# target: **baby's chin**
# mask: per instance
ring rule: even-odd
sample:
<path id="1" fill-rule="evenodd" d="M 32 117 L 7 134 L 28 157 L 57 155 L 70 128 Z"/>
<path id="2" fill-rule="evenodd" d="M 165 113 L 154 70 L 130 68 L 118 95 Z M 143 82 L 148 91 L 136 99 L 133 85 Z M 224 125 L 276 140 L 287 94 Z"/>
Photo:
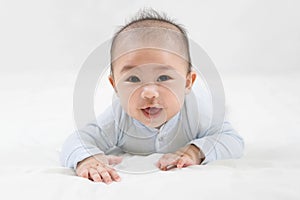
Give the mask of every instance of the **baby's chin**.
<path id="1" fill-rule="evenodd" d="M 156 128 L 158 129 L 169 120 L 165 117 L 161 119 L 157 119 L 156 117 L 156 119 L 141 117 L 136 117 L 138 118 L 134 118 L 137 120 L 144 124 L 144 125 L 152 128 Z"/>
<path id="2" fill-rule="evenodd" d="M 166 123 L 166 121 L 160 122 L 152 122 L 154 121 L 149 122 L 145 121 L 147 122 L 142 122 L 143 124 L 149 127 L 159 129 L 162 125 Z"/>

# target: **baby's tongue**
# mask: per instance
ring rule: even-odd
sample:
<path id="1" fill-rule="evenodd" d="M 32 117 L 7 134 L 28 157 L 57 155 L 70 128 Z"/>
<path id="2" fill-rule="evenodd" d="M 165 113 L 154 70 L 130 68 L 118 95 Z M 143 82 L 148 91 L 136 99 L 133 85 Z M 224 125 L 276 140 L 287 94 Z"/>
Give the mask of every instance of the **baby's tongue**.
<path id="1" fill-rule="evenodd" d="M 160 110 L 160 108 L 152 107 L 148 107 L 150 108 L 146 108 L 145 111 L 151 115 L 153 115 L 157 114 Z"/>

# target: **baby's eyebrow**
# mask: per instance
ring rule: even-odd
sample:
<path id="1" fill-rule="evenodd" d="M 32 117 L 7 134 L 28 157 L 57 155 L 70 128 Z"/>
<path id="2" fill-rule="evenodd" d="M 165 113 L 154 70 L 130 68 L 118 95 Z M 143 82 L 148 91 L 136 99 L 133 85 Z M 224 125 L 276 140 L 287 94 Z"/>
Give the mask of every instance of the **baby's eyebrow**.
<path id="1" fill-rule="evenodd" d="M 174 70 L 174 68 L 169 65 L 162 65 L 158 67 L 157 66 L 156 70 Z"/>
<path id="2" fill-rule="evenodd" d="M 137 66 L 131 65 L 125 65 L 122 69 L 120 73 L 123 73 Z"/>

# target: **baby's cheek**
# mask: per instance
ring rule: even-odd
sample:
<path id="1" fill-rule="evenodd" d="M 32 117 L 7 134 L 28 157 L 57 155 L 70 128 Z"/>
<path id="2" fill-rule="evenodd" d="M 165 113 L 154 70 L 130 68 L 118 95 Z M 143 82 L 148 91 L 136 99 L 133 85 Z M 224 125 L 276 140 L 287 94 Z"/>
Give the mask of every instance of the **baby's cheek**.
<path id="1" fill-rule="evenodd" d="M 123 108 L 127 113 L 129 115 L 133 117 L 136 113 L 135 113 L 138 107 L 138 101 L 139 103 L 137 91 L 132 91 L 126 90 L 129 92 L 124 92 L 120 97 L 121 104 Z"/>
<path id="2" fill-rule="evenodd" d="M 137 89 L 137 88 L 130 86 L 126 86 L 119 84 L 117 90 L 118 88 L 118 96 L 120 100 L 121 104 L 123 108 L 123 109 L 128 110 L 128 106 L 131 104 L 128 102 L 132 101 L 133 95 Z"/>
<path id="3" fill-rule="evenodd" d="M 181 109 L 184 103 L 184 96 L 173 93 L 168 93 L 168 96 L 167 94 L 166 99 L 169 99 L 165 102 L 167 103 L 167 108 L 166 110 L 168 118 L 167 120 L 171 119 L 171 118 L 179 112 L 180 112 Z"/>
<path id="4" fill-rule="evenodd" d="M 184 92 L 181 90 L 176 89 L 164 88 L 161 92 L 161 97 L 166 104 L 166 107 L 171 108 L 175 110 L 180 110 L 183 104 L 184 100 Z"/>

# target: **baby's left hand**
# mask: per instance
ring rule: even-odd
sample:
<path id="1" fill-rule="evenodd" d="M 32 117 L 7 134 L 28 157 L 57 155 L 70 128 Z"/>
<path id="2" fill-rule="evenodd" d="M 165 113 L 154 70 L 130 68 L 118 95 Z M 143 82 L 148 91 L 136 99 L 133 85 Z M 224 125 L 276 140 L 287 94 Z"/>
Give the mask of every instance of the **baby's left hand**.
<path id="1" fill-rule="evenodd" d="M 192 144 L 187 146 L 186 146 L 173 153 L 169 153 L 162 156 L 157 163 L 157 167 L 165 171 L 175 167 L 180 168 L 189 166 L 193 165 L 197 165 L 201 163 L 204 159 L 204 156 L 202 152 L 199 148 Z"/>

